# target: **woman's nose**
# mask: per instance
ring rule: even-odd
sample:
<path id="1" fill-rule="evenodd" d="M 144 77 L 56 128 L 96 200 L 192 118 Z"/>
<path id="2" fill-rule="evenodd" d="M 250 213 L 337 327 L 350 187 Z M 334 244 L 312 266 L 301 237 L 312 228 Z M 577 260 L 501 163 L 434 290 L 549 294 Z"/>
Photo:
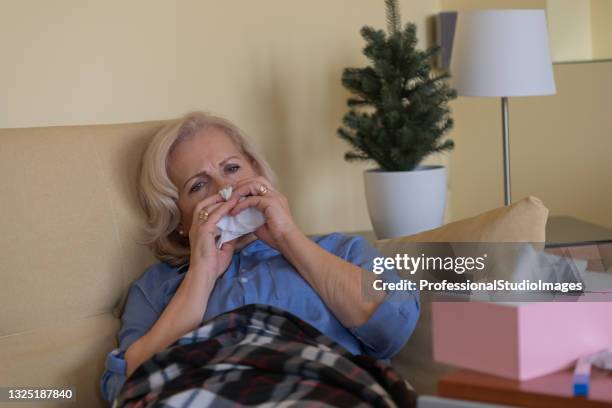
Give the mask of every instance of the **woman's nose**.
<path id="1" fill-rule="evenodd" d="M 228 177 L 220 175 L 216 175 L 212 177 L 211 178 L 210 183 L 211 189 L 210 187 L 210 192 L 211 194 L 215 194 L 221 189 L 232 184 L 231 183 L 230 177 Z"/>

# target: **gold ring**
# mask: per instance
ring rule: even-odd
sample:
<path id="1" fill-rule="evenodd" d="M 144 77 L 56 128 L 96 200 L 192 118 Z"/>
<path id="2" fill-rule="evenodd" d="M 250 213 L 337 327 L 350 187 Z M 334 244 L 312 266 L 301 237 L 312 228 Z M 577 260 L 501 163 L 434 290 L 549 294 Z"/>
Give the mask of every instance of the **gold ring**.
<path id="1" fill-rule="evenodd" d="M 201 210 L 199 214 L 199 220 L 203 222 L 206 222 L 209 216 L 209 213 L 205 210 Z"/>
<path id="2" fill-rule="evenodd" d="M 260 185 L 259 190 L 260 195 L 264 195 L 268 192 L 268 188 L 264 185 L 262 185 L 264 184 Z"/>

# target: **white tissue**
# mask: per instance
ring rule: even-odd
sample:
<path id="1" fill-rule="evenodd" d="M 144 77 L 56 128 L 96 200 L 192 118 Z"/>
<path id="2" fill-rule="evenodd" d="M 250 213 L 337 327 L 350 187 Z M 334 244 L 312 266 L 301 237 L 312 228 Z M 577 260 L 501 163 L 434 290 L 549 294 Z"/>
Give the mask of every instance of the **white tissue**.
<path id="1" fill-rule="evenodd" d="M 603 351 L 596 354 L 592 359 L 592 364 L 601 369 L 608 370 L 612 370 L 612 349 L 608 349 Z"/>
<path id="2" fill-rule="evenodd" d="M 589 363 L 600 369 L 612 371 L 612 348 L 608 348 L 597 352 L 591 355 L 584 357 Z"/>
<path id="3" fill-rule="evenodd" d="M 553 283 L 557 282 L 560 283 L 568 282 L 584 284 L 584 276 L 587 265 L 587 261 L 565 257 L 541 251 L 536 251 L 532 245 L 522 245 L 513 276 L 515 282 L 519 282 L 522 280 L 530 280 L 534 282 L 538 280 Z"/>
<path id="4" fill-rule="evenodd" d="M 249 233 L 253 232 L 266 222 L 262 213 L 257 208 L 249 207 L 234 216 L 225 215 L 220 219 L 216 225 L 218 234 L 217 241 L 217 248 L 221 248 L 222 244 Z M 220 190 L 219 193 L 226 201 L 231 197 L 233 187 L 229 186 Z M 239 201 L 246 199 L 243 196 Z"/>
<path id="5" fill-rule="evenodd" d="M 224 200 L 227 201 L 231 196 L 233 190 L 232 186 L 227 186 L 218 191 L 220 192 L 219 193 Z"/>

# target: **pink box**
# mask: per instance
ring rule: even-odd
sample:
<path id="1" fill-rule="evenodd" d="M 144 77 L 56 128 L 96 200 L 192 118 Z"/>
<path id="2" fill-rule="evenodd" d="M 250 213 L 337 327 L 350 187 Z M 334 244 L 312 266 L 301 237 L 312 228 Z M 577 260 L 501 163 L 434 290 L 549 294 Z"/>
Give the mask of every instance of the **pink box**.
<path id="1" fill-rule="evenodd" d="M 536 303 L 442 302 L 432 302 L 433 357 L 436 361 L 516 380 L 526 380 L 573 366 L 577 358 L 612 346 L 612 302 L 558 302 Z"/>

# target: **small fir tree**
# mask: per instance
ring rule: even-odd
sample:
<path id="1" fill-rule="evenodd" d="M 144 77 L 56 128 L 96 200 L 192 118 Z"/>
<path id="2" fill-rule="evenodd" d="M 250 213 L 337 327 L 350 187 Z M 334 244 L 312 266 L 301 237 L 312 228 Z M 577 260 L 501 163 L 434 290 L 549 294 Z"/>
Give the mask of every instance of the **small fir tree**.
<path id="1" fill-rule="evenodd" d="M 360 31 L 366 42 L 363 52 L 372 64 L 364 68 L 347 68 L 343 70 L 342 85 L 354 95 L 346 101 L 350 110 L 343 117 L 343 126 L 338 129 L 338 135 L 354 148 L 343 156 L 347 161 L 360 160 L 374 160 L 383 171 L 405 171 L 414 169 L 425 157 L 432 153 L 451 150 L 454 146 L 453 140 L 442 140 L 443 136 L 453 125 L 448 102 L 457 96 L 456 91 L 447 85 L 448 73 L 432 74 L 431 60 L 439 51 L 439 46 L 432 46 L 424 51 L 417 50 L 416 25 L 409 22 L 402 31 L 397 0 L 385 0 L 388 33 L 365 26 Z"/>

